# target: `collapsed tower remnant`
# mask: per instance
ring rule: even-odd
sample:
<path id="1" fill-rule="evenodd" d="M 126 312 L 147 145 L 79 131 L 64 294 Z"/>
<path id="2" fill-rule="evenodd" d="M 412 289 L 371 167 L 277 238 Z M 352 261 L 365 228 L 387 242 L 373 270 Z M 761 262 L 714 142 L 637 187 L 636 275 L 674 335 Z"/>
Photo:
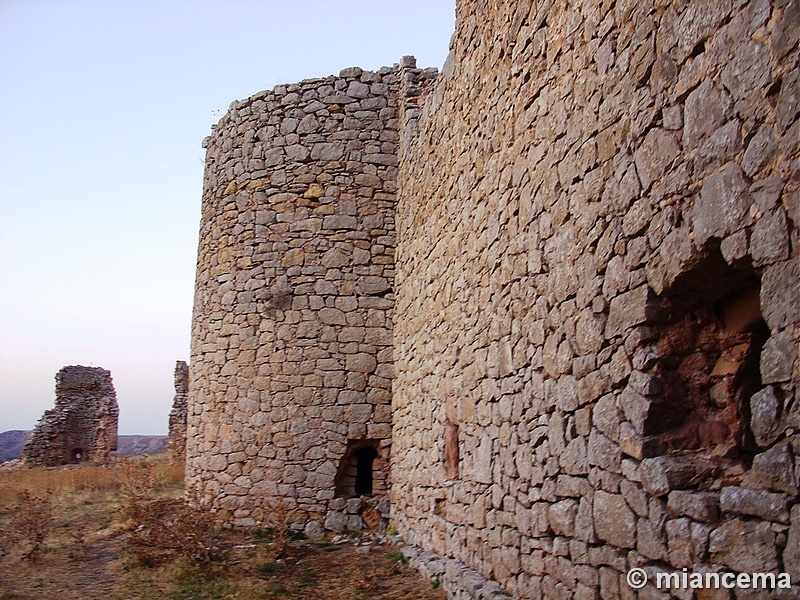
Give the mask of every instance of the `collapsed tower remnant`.
<path id="1" fill-rule="evenodd" d="M 67 366 L 60 370 L 56 376 L 56 397 L 55 408 L 46 411 L 23 448 L 21 457 L 27 466 L 54 466 L 84 463 L 102 464 L 108 462 L 117 446 L 118 406 L 110 372 L 99 367 Z"/>
<path id="2" fill-rule="evenodd" d="M 175 366 L 174 377 L 175 394 L 172 409 L 169 416 L 168 455 L 172 461 L 179 462 L 185 461 L 187 410 L 189 370 L 186 361 L 177 361 Z"/>

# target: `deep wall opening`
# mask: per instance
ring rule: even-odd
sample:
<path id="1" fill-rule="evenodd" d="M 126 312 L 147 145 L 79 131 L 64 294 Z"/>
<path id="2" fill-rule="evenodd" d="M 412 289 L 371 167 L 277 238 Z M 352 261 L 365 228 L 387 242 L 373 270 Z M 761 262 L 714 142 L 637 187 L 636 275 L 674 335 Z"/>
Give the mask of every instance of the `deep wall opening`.
<path id="1" fill-rule="evenodd" d="M 70 454 L 70 462 L 74 463 L 78 463 L 82 462 L 86 460 L 86 454 L 82 448 L 73 448 Z"/>
<path id="2" fill-rule="evenodd" d="M 350 440 L 347 449 L 340 462 L 335 481 L 335 493 L 336 497 L 351 498 L 361 496 L 371 496 L 384 490 L 385 486 L 377 440 Z"/>
<path id="3" fill-rule="evenodd" d="M 694 267 L 682 274 L 662 296 L 662 306 L 668 316 L 665 322 L 655 326 L 654 354 L 657 358 L 652 369 L 655 398 L 645 422 L 645 435 L 653 436 L 660 453 L 699 451 L 714 457 L 748 459 L 755 449 L 750 429 L 749 398 L 762 388 L 759 362 L 762 349 L 770 334 L 759 310 L 760 279 L 749 263 L 727 265 L 718 249 L 714 249 L 706 254 Z"/>
<path id="4" fill-rule="evenodd" d="M 377 451 L 373 448 L 368 446 L 359 449 L 353 454 L 356 465 L 356 472 L 354 486 L 354 491 L 356 496 L 367 495 L 371 495 L 373 491 L 373 464 L 374 460 L 377 456 Z"/>
<path id="5" fill-rule="evenodd" d="M 446 477 L 451 480 L 459 478 L 459 460 L 460 456 L 459 441 L 459 426 L 448 422 L 445 426 L 444 447 L 444 456 Z"/>

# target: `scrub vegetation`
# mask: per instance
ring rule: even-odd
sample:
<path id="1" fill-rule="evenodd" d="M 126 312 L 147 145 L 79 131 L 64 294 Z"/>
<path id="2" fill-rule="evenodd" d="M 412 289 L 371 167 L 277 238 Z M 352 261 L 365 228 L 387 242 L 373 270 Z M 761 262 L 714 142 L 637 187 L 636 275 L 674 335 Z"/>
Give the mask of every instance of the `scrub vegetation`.
<path id="1" fill-rule="evenodd" d="M 312 540 L 303 539 L 281 525 L 282 506 L 274 507 L 274 528 L 245 531 L 220 529 L 197 505 L 195 491 L 183 489 L 183 470 L 159 456 L 140 459 L 119 459 L 108 467 L 80 466 L 71 468 L 0 471 L 0 600 L 30 600 L 53 596 L 65 600 L 96 598 L 107 600 L 163 598 L 192 600 L 293 598 L 346 599 L 371 598 L 402 599 L 442 599 L 446 596 L 409 566 L 396 546 L 381 538 L 343 534 Z"/>

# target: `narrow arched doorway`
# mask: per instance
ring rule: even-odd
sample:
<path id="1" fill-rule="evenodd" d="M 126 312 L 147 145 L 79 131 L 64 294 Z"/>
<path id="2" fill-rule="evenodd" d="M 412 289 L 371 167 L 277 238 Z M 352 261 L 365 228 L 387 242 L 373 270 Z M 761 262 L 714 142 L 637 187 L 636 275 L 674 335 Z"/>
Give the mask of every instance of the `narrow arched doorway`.
<path id="1" fill-rule="evenodd" d="M 377 493 L 381 493 L 385 488 L 385 475 L 377 441 L 373 440 L 351 440 L 340 462 L 335 480 L 335 493 L 336 497 L 351 498 L 361 496 L 371 496 Z"/>

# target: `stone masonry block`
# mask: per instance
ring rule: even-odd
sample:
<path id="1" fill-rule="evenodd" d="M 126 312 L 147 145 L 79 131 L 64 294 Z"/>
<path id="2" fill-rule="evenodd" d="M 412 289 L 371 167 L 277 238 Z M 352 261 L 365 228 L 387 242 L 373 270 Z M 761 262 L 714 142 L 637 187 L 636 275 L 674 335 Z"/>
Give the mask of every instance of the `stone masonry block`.
<path id="1" fill-rule="evenodd" d="M 595 528 L 598 537 L 620 548 L 634 548 L 636 541 L 636 518 L 634 513 L 627 505 L 622 495 L 612 494 L 602 491 L 597 491 L 594 496 L 593 508 L 594 512 Z"/>
<path id="2" fill-rule="evenodd" d="M 762 383 L 767 384 L 789 381 L 792 374 L 792 365 L 798 357 L 798 345 L 788 331 L 784 331 L 772 336 L 765 344 L 761 354 L 760 369 Z"/>
<path id="3" fill-rule="evenodd" d="M 655 496 L 662 496 L 672 490 L 688 488 L 698 484 L 712 474 L 716 468 L 713 463 L 688 459 L 679 457 L 665 457 L 647 458 L 642 461 L 642 483 L 646 490 Z"/>
<path id="4" fill-rule="evenodd" d="M 766 447 L 777 439 L 782 431 L 780 419 L 782 410 L 782 403 L 773 386 L 768 386 L 755 394 L 750 398 L 751 429 L 756 443 L 761 447 Z"/>
<path id="5" fill-rule="evenodd" d="M 757 221 L 754 227 L 750 242 L 751 254 L 754 265 L 760 266 L 787 259 L 789 254 L 789 245 L 788 226 L 785 214 L 782 209 L 776 209 L 768 212 Z"/>
<path id="6" fill-rule="evenodd" d="M 786 261 L 778 262 L 766 268 L 762 277 L 761 290 L 761 299 L 762 313 L 771 331 L 777 331 L 789 325 L 800 321 L 800 304 L 797 300 L 800 296 L 800 260 L 793 258 Z"/>
<path id="7" fill-rule="evenodd" d="M 777 550 L 775 542 L 775 535 L 768 523 L 747 521 L 736 519 L 724 523 L 711 533 L 709 547 L 710 557 L 713 562 L 722 564 L 735 571 L 751 573 L 756 572 L 771 572 L 777 570 L 778 562 Z"/>
<path id="8" fill-rule="evenodd" d="M 729 161 L 719 172 L 712 176 L 705 182 L 695 203 L 693 214 L 693 225 L 696 246 L 702 247 L 709 238 L 714 237 L 721 239 L 730 233 L 747 225 L 746 215 L 750 205 L 750 198 L 747 192 L 749 186 L 738 164 Z"/>
<path id="9" fill-rule="evenodd" d="M 787 544 L 786 544 L 783 555 L 783 563 L 786 570 L 790 575 L 793 581 L 800 579 L 800 504 L 795 504 L 791 510 L 791 525 L 788 534 Z"/>
<path id="10" fill-rule="evenodd" d="M 667 505 L 668 511 L 672 514 L 678 516 L 687 516 L 697 521 L 708 523 L 714 522 L 718 517 L 720 500 L 718 495 L 713 493 L 693 492 L 678 490 L 669 492 Z"/>
<path id="11" fill-rule="evenodd" d="M 646 284 L 614 298 L 610 304 L 609 316 L 606 327 L 606 338 L 611 338 L 623 334 L 629 329 L 641 324 L 655 319 L 659 319 L 662 315 L 658 300 L 654 293 Z"/>
<path id="12" fill-rule="evenodd" d="M 724 487 L 720 497 L 720 507 L 723 512 L 741 515 L 759 517 L 766 520 L 788 523 L 787 495 L 735 486 Z"/>

